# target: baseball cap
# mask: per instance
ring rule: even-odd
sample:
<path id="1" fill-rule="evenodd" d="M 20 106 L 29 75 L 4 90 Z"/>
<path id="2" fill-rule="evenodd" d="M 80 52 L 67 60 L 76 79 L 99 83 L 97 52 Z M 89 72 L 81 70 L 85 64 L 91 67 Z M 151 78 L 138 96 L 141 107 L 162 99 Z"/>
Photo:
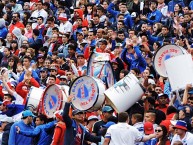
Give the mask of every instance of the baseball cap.
<path id="1" fill-rule="evenodd" d="M 42 54 L 38 54 L 37 58 L 41 58 L 45 56 Z"/>
<path id="2" fill-rule="evenodd" d="M 187 123 L 185 121 L 179 120 L 178 120 L 174 126 L 173 128 L 176 129 L 177 128 L 178 129 L 187 130 Z"/>
<path id="3" fill-rule="evenodd" d="M 89 121 L 93 120 L 97 120 L 98 121 L 99 120 L 97 116 L 93 115 L 89 116 L 87 120 Z"/>
<path id="4" fill-rule="evenodd" d="M 68 78 L 64 75 L 60 76 L 60 79 L 66 79 Z"/>
<path id="5" fill-rule="evenodd" d="M 76 34 L 82 34 L 80 35 L 84 36 L 84 33 L 81 31 L 77 31 Z"/>
<path id="6" fill-rule="evenodd" d="M 83 114 L 85 112 L 77 109 L 75 110 L 73 110 L 72 113 L 73 116 L 79 114 Z"/>
<path id="7" fill-rule="evenodd" d="M 110 121 L 108 122 L 104 125 L 101 127 L 108 128 L 112 125 L 117 124 L 114 122 Z"/>
<path id="8" fill-rule="evenodd" d="M 153 123 L 149 122 L 145 122 L 144 125 L 144 130 L 145 134 L 153 134 L 154 132 Z"/>
<path id="9" fill-rule="evenodd" d="M 102 112 L 109 112 L 114 111 L 112 107 L 110 106 L 105 106 L 102 108 Z"/>
<path id="10" fill-rule="evenodd" d="M 25 110 L 24 112 L 23 110 L 22 117 L 29 117 L 27 116 L 37 117 L 29 110 Z"/>
<path id="11" fill-rule="evenodd" d="M 83 53 L 79 53 L 78 52 L 77 57 L 84 57 L 84 54 Z"/>
<path id="12" fill-rule="evenodd" d="M 63 115 L 63 110 L 57 110 L 54 114 L 56 118 L 61 119 L 59 120 L 63 120 L 62 113 Z"/>
<path id="13" fill-rule="evenodd" d="M 193 90 L 191 90 L 187 93 L 189 94 L 193 94 Z"/>
<path id="14" fill-rule="evenodd" d="M 58 57 L 60 58 L 64 58 L 64 54 L 62 53 L 58 53 Z"/>
<path id="15" fill-rule="evenodd" d="M 14 122 L 12 118 L 13 117 L 3 117 L 5 118 L 1 118 L 0 121 L 2 122 L 6 122 L 10 123 Z"/>
<path id="16" fill-rule="evenodd" d="M 56 70 L 58 69 L 54 66 L 50 67 L 50 70 Z"/>
<path id="17" fill-rule="evenodd" d="M 158 98 L 164 96 L 165 98 L 169 98 L 167 94 L 166 94 L 160 93 L 162 94 L 158 94 Z"/>
<path id="18" fill-rule="evenodd" d="M 67 20 L 67 15 L 64 13 L 60 13 L 59 17 L 58 15 L 58 20 L 68 21 Z"/>
<path id="19" fill-rule="evenodd" d="M 47 71 L 47 68 L 43 67 L 40 69 L 40 72 Z"/>

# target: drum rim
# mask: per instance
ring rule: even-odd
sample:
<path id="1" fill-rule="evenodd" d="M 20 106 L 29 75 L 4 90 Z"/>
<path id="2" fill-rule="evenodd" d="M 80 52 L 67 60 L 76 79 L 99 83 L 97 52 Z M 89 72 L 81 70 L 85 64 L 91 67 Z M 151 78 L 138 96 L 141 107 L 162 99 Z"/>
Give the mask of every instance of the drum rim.
<path id="1" fill-rule="evenodd" d="M 51 117 L 49 116 L 48 115 L 46 112 L 43 104 L 44 104 L 44 100 L 43 102 L 45 94 L 48 89 L 52 86 L 57 86 L 58 88 L 58 85 L 57 84 L 53 84 L 48 86 L 47 86 L 45 90 L 44 91 L 44 92 L 42 96 L 42 102 L 41 103 L 42 107 L 42 111 L 41 112 L 48 117 Z M 61 103 L 62 102 L 59 107 L 59 111 L 61 109 L 63 102 L 63 97 L 62 97 L 61 101 L 62 99 Z"/>
<path id="2" fill-rule="evenodd" d="M 89 68 L 90 64 L 91 64 L 91 60 L 94 54 L 96 54 L 96 52 L 92 52 L 88 60 L 87 67 L 87 75 L 90 76 L 90 74 L 88 74 L 89 70 L 88 72 Z M 113 80 L 114 84 L 113 85 L 116 83 L 115 78 L 115 76 L 112 65 L 110 61 L 105 61 L 103 62 L 108 62 L 109 65 L 111 69 L 113 77 Z M 106 82 L 106 87 L 109 88 L 109 84 L 107 83 L 107 79 L 106 81 L 105 84 Z M 90 77 L 94 77 L 96 76 L 92 76 Z"/>
<path id="3" fill-rule="evenodd" d="M 158 74 L 163 77 L 168 77 L 166 76 L 168 75 L 164 76 L 164 75 L 159 73 L 156 68 L 155 65 L 155 57 L 157 54 L 161 49 L 162 48 L 168 45 L 164 45 L 160 47 L 159 47 L 157 51 L 156 51 L 153 56 L 153 60 L 152 63 L 153 61 L 153 66 L 154 68 L 157 73 Z M 179 48 L 184 55 L 184 53 L 181 49 L 184 47 L 179 47 L 178 45 L 174 44 L 168 44 L 174 46 L 175 46 Z"/>
<path id="4" fill-rule="evenodd" d="M 83 76 L 77 77 L 72 83 L 69 90 L 69 95 L 71 93 L 71 89 L 73 85 L 76 81 L 77 80 L 83 77 L 88 77 L 92 78 L 95 82 L 95 83 L 97 86 L 97 97 L 93 104 L 93 106 L 88 108 L 89 109 L 83 110 L 78 108 L 74 106 L 73 101 L 72 102 L 72 107 L 82 111 L 89 111 L 94 105 L 95 107 L 95 105 L 97 102 L 99 95 L 99 87 L 95 80 L 90 76 L 85 75 Z M 95 79 L 96 79 L 96 78 L 95 77 Z M 101 81 L 102 81 L 102 80 L 101 79 Z"/>

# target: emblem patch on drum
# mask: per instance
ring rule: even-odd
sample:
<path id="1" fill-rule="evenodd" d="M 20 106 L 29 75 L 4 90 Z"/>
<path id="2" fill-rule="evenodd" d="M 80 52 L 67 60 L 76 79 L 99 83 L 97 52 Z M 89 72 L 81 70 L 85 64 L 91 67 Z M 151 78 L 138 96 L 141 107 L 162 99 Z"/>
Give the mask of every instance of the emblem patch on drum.
<path id="1" fill-rule="evenodd" d="M 70 94 L 74 96 L 72 103 L 74 107 L 80 110 L 85 110 L 91 108 L 95 103 L 97 98 L 98 92 L 98 87 L 96 82 L 90 77 L 84 76 L 79 78 L 74 81 L 70 89 Z"/>
<path id="2" fill-rule="evenodd" d="M 44 114 L 48 116 L 48 117 L 52 117 L 54 113 L 56 110 L 60 110 L 61 108 L 62 102 L 63 104 L 62 100 L 63 102 L 62 90 L 60 90 L 57 86 L 53 85 L 49 87 L 45 92 L 43 96 L 43 101 L 42 99 L 43 103 L 43 110 Z"/>

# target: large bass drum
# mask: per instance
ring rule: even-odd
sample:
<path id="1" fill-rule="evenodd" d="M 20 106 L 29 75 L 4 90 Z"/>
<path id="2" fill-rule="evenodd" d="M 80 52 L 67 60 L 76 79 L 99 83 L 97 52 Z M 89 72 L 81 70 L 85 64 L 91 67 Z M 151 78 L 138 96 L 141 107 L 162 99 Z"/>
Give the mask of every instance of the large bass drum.
<path id="1" fill-rule="evenodd" d="M 115 84 L 115 79 L 112 67 L 110 61 L 110 55 L 107 53 L 99 53 L 93 52 L 90 57 L 88 62 L 87 69 L 87 75 L 90 76 L 101 79 L 106 85 L 106 88 L 108 88 Z"/>
<path id="2" fill-rule="evenodd" d="M 157 50 L 154 56 L 153 63 L 154 67 L 158 74 L 164 77 L 167 77 L 168 76 L 166 70 L 165 66 L 164 61 L 172 57 L 178 56 L 181 55 L 188 54 L 188 52 L 183 48 L 179 46 L 175 45 L 166 45 L 162 47 Z"/>
<path id="3" fill-rule="evenodd" d="M 43 94 L 42 100 L 42 104 L 41 109 L 43 114 L 44 114 L 49 118 L 50 118 L 54 117 L 54 113 L 58 110 L 62 109 L 64 107 L 65 103 L 67 100 L 69 90 L 69 86 L 65 85 L 60 86 L 55 84 L 56 85 L 51 85 L 47 87 Z"/>
<path id="4" fill-rule="evenodd" d="M 86 111 L 95 111 L 99 109 L 104 102 L 105 98 L 104 94 L 105 88 L 104 82 L 99 79 L 92 77 L 87 76 L 83 76 L 76 79 L 75 80 L 72 84 L 70 88 L 70 95 L 72 95 L 74 97 L 72 101 L 72 106 L 79 110 Z"/>

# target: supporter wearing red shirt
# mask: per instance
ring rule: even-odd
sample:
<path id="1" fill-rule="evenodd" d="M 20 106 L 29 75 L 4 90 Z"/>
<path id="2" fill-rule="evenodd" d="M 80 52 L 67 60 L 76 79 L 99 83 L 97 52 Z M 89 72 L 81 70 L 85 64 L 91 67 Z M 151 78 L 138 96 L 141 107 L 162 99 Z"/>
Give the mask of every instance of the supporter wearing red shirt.
<path id="1" fill-rule="evenodd" d="M 166 114 L 166 113 L 168 106 L 168 98 L 169 98 L 167 94 L 159 94 L 158 97 L 158 106 L 155 108 L 162 111 Z"/>
<path id="2" fill-rule="evenodd" d="M 12 20 L 12 22 L 9 27 L 9 33 L 13 33 L 12 32 L 15 27 L 20 28 L 25 28 L 25 27 L 21 21 L 20 23 L 20 14 L 18 13 L 13 13 Z"/>

